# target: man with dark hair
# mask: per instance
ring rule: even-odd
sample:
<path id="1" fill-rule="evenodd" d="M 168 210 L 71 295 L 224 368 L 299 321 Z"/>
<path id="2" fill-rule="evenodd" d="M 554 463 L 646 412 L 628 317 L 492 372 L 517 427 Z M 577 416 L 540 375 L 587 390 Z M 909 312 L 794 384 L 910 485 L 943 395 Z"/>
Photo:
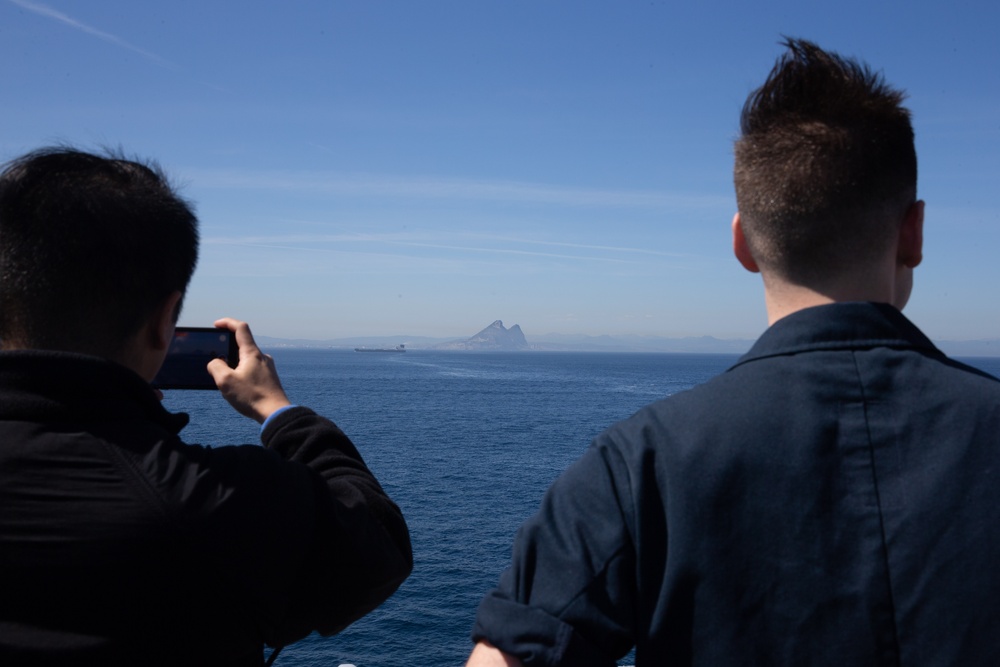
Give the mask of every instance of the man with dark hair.
<path id="1" fill-rule="evenodd" d="M 117 355 L 117 347 L 132 337 L 162 301 L 185 291 L 197 261 L 198 242 L 197 221 L 188 204 L 173 193 L 159 169 L 118 157 L 107 158 L 72 150 L 51 149 L 34 152 L 10 163 L 0 181 L 0 209 L 3 236 L 0 252 L 0 339 L 14 346 Z M 172 317 L 179 316 L 179 302 Z"/>
<path id="2" fill-rule="evenodd" d="M 210 447 L 186 445 L 178 437 L 188 415 L 167 413 L 150 384 L 163 362 L 197 257 L 197 221 L 189 206 L 174 193 L 159 170 L 118 156 L 103 157 L 61 147 L 35 152 L 9 163 L 0 176 L 0 665 L 262 665 L 264 644 L 280 647 L 316 631 L 334 634 L 387 599 L 411 571 L 412 557 L 406 523 L 349 440 L 333 423 L 288 401 L 270 357 L 259 351 L 246 323 L 226 318 L 214 323 L 235 333 L 240 358 L 235 370 L 216 359 L 208 367 L 224 397 L 241 413 L 262 423 L 262 446 Z"/>
<path id="3" fill-rule="evenodd" d="M 517 533 L 511 566 L 479 607 L 469 665 L 612 665 L 634 645 L 637 665 L 992 665 L 1000 651 L 1000 578 L 994 574 L 1000 553 L 1000 381 L 945 357 L 902 313 L 922 251 L 923 202 L 916 200 L 916 162 L 910 121 L 899 94 L 865 67 L 800 40 L 790 40 L 769 78 L 746 102 L 734 162 L 738 212 L 732 223 L 734 253 L 743 266 L 762 275 L 770 327 L 732 369 L 702 385 L 649 406 L 606 431 L 548 491 L 538 512 Z"/>

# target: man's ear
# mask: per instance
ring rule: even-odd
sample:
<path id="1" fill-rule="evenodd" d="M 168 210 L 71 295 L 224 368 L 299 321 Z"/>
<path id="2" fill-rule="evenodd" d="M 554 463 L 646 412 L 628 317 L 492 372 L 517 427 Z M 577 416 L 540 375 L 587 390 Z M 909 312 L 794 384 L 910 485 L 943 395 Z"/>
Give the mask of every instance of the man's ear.
<path id="1" fill-rule="evenodd" d="M 907 210 L 900 225 L 897 249 L 897 261 L 903 266 L 910 269 L 914 268 L 920 264 L 922 260 L 923 230 L 924 214 L 924 204 L 923 200 L 917 200 Z"/>
<path id="2" fill-rule="evenodd" d="M 759 267 L 751 253 L 742 229 L 741 217 L 738 211 L 734 216 L 732 223 L 733 249 L 736 257 L 742 266 L 747 270 L 754 273 L 760 273 Z"/>
<path id="3" fill-rule="evenodd" d="M 148 334 L 148 342 L 153 349 L 160 350 L 168 348 L 171 342 L 176 321 L 177 308 L 183 293 L 179 291 L 174 291 L 160 302 L 149 321 Z"/>

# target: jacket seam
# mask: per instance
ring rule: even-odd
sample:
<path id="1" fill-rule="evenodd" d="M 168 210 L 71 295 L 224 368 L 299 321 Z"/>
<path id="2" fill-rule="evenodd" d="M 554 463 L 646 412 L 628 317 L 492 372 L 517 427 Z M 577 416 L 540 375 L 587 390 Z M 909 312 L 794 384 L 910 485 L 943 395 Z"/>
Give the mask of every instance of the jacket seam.
<path id="1" fill-rule="evenodd" d="M 143 502 L 170 524 L 176 523 L 173 519 L 169 509 L 146 476 L 140 471 L 131 458 L 126 455 L 114 444 L 102 438 L 101 443 L 109 453 L 129 485 L 137 491 L 137 495 L 142 498 Z"/>
<path id="2" fill-rule="evenodd" d="M 865 430 L 870 468 L 879 524 L 881 554 L 886 574 L 886 592 L 889 605 L 889 611 L 892 634 L 892 642 L 895 654 L 894 664 L 901 665 L 901 650 L 896 615 L 896 604 L 894 599 L 892 581 L 892 571 L 890 566 L 884 514 L 875 455 L 875 443 L 872 436 L 869 415 L 869 401 L 858 360 L 858 350 L 852 350 L 851 357 L 857 379 L 863 409 Z"/>

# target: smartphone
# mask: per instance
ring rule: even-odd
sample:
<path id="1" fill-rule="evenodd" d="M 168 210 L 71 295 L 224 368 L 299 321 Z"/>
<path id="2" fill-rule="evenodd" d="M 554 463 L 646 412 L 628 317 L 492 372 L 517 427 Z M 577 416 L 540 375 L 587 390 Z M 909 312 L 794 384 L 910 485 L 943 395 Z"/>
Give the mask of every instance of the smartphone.
<path id="1" fill-rule="evenodd" d="M 217 388 L 214 380 L 206 368 L 209 361 L 218 358 L 224 359 L 230 367 L 235 368 L 239 360 L 238 349 L 233 332 L 227 329 L 204 327 L 177 327 L 165 360 L 152 385 L 160 389 L 201 389 L 208 390 Z"/>

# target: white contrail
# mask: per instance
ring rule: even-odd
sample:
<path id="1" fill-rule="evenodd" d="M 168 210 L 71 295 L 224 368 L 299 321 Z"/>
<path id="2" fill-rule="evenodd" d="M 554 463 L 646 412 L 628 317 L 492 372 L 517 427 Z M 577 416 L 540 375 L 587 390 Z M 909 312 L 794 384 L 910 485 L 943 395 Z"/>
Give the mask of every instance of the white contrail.
<path id="1" fill-rule="evenodd" d="M 26 0 L 8 0 L 13 4 L 40 15 L 51 18 L 71 27 L 121 47 L 132 51 L 163 66 L 174 68 L 173 64 L 158 55 L 138 47 L 116 36 L 84 24 L 63 13 L 44 5 Z"/>

